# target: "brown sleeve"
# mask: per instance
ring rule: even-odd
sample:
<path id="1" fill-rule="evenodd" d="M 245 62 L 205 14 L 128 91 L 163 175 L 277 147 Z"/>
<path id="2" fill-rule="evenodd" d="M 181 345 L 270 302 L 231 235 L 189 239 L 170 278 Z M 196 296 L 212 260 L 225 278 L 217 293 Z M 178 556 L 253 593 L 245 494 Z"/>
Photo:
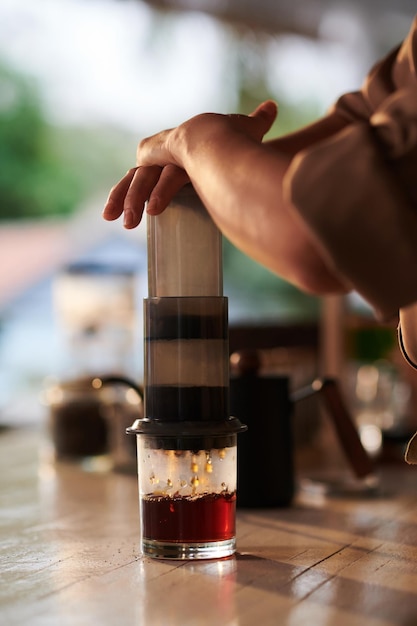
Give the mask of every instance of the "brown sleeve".
<path id="1" fill-rule="evenodd" d="M 306 223 L 324 256 L 339 275 L 349 280 L 356 290 L 374 307 L 376 315 L 382 319 L 389 319 L 397 313 L 399 308 L 417 300 L 417 16 L 409 34 L 402 45 L 373 68 L 360 91 L 343 96 L 332 108 L 351 122 L 345 128 L 333 136 L 301 152 L 293 159 L 284 181 L 284 194 Z"/>

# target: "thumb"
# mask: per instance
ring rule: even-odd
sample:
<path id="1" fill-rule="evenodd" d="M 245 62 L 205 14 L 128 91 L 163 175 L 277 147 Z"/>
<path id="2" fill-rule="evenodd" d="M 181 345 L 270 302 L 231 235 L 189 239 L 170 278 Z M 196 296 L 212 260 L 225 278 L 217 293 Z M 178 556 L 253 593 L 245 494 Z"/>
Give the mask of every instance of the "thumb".
<path id="1" fill-rule="evenodd" d="M 271 127 L 277 116 L 278 111 L 278 107 L 276 103 L 272 100 L 268 100 L 261 103 L 248 117 L 258 118 L 262 126 L 263 134 L 265 134 Z"/>

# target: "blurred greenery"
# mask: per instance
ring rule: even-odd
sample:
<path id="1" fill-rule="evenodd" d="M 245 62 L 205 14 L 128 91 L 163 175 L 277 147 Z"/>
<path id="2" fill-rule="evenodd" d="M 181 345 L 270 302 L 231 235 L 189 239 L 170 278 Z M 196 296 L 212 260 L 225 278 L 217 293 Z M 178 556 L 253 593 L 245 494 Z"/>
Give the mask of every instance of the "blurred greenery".
<path id="1" fill-rule="evenodd" d="M 320 299 L 302 292 L 295 287 L 256 262 L 238 250 L 235 246 L 225 239 L 223 243 L 223 260 L 224 276 L 226 291 L 240 309 L 242 318 L 261 319 L 271 318 L 296 321 L 302 322 L 317 319 L 320 309 Z"/>
<path id="2" fill-rule="evenodd" d="M 120 172 L 123 162 L 127 162 L 127 150 L 134 154 L 134 140 L 129 136 L 128 141 L 121 131 L 93 128 L 78 128 L 53 126 L 43 108 L 36 82 L 0 63 L 0 220 L 15 220 L 67 215 L 76 210 L 84 199 L 105 187 L 109 187 L 109 181 L 116 180 Z"/>
<path id="3" fill-rule="evenodd" d="M 81 196 L 82 191 L 80 183 L 61 159 L 56 158 L 53 143 L 53 131 L 45 119 L 36 89 L 28 79 L 7 68 L 3 64 L 0 68 L 0 190 L 2 201 L 0 207 L 0 218 L 4 220 L 69 213 Z"/>

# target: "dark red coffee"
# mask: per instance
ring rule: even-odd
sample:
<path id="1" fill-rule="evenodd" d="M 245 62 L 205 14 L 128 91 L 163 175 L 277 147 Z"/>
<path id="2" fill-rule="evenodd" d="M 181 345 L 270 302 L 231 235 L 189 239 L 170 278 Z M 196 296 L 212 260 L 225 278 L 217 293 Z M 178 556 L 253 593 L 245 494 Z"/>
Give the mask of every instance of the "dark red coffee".
<path id="1" fill-rule="evenodd" d="M 235 536 L 235 521 L 236 493 L 223 493 L 219 494 L 204 494 L 200 496 L 176 496 L 172 497 L 149 495 L 142 498 L 142 513 L 143 537 L 153 541 L 200 542 L 221 541 L 230 539 Z"/>

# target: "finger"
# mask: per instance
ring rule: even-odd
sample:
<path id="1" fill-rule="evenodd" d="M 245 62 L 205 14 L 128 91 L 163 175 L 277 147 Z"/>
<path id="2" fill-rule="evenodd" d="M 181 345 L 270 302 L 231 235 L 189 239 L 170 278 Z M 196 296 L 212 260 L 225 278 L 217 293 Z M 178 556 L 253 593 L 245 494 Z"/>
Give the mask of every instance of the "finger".
<path id="1" fill-rule="evenodd" d="M 111 221 L 117 219 L 123 212 L 125 197 L 137 168 L 131 168 L 119 182 L 115 185 L 111 189 L 102 213 L 104 219 Z"/>
<path id="2" fill-rule="evenodd" d="M 145 167 L 137 167 L 132 180 L 125 196 L 124 203 L 124 227 L 128 229 L 135 228 L 140 222 L 142 218 L 145 203 L 151 194 L 161 175 L 162 168 L 158 166 L 149 166 Z"/>
<path id="3" fill-rule="evenodd" d="M 248 117 L 256 118 L 261 125 L 263 135 L 271 128 L 277 116 L 278 111 L 278 107 L 276 103 L 272 100 L 267 100 L 259 105 Z"/>
<path id="4" fill-rule="evenodd" d="M 186 184 L 189 182 L 189 178 L 185 170 L 174 165 L 168 165 L 164 167 L 157 183 L 154 187 L 149 198 L 147 209 L 147 213 L 151 215 L 159 215 L 168 205 L 177 192 Z"/>

